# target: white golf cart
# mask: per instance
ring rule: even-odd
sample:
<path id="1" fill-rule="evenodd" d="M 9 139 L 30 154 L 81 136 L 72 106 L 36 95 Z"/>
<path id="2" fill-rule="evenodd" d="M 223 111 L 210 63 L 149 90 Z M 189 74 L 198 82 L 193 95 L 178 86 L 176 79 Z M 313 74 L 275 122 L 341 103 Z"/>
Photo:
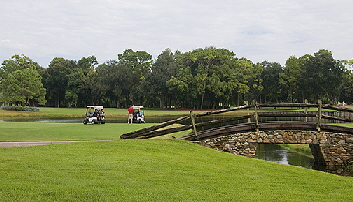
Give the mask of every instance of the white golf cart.
<path id="1" fill-rule="evenodd" d="M 83 124 L 91 123 L 92 124 L 105 124 L 105 122 L 104 117 L 105 117 L 104 113 L 103 106 L 87 106 L 86 117 L 83 122 Z"/>
<path id="2" fill-rule="evenodd" d="M 132 107 L 134 110 L 132 123 L 145 123 L 143 111 L 140 110 L 144 107 L 142 106 L 132 106 Z"/>

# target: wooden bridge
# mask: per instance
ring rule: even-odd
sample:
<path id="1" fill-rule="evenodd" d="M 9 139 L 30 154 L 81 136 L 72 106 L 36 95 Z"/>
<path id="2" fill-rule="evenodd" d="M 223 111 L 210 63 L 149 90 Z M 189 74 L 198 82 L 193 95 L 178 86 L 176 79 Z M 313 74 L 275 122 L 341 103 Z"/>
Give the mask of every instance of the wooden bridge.
<path id="1" fill-rule="evenodd" d="M 215 149 L 249 157 L 255 157 L 255 152 L 258 144 L 309 144 L 316 164 L 326 166 L 330 172 L 340 174 L 344 171 L 346 166 L 353 164 L 353 128 L 322 123 L 326 120 L 333 122 L 353 122 L 353 117 L 351 114 L 353 110 L 348 108 L 328 105 L 323 105 L 319 102 L 318 104 L 299 103 L 267 104 L 261 104 L 249 105 L 195 114 L 190 111 L 190 116 L 186 116 L 126 134 L 121 135 L 121 139 L 132 139 L 130 138 L 142 139 L 149 138 L 191 129 L 194 131 L 186 136 L 179 138 L 190 141 Z M 196 118 L 212 115 L 220 114 L 237 110 L 246 110 L 245 116 L 228 117 L 220 120 L 214 120 L 196 123 Z M 167 126 L 175 124 L 180 122 L 183 126 L 167 128 Z M 261 121 L 269 117 L 273 119 L 277 119 L 277 121 Z M 317 108 L 317 111 L 308 111 L 309 108 Z M 322 109 L 330 109 L 323 113 Z M 284 118 L 292 120 L 278 120 Z M 190 124 L 184 124 L 188 120 Z M 293 108 L 302 110 L 293 110 Z"/>
<path id="2" fill-rule="evenodd" d="M 145 139 L 191 129 L 194 132 L 187 136 L 180 138 L 183 139 L 193 141 L 201 140 L 205 138 L 237 132 L 268 130 L 287 130 L 285 129 L 300 130 L 335 131 L 353 134 L 353 129 L 345 127 L 332 125 L 323 124 L 323 119 L 339 122 L 353 122 L 353 110 L 349 108 L 318 104 L 302 103 L 282 103 L 278 104 L 258 104 L 241 106 L 228 109 L 224 109 L 194 114 L 190 110 L 190 116 L 185 116 L 133 132 L 124 134 L 119 137 L 122 139 Z M 207 116 L 221 114 L 228 112 L 240 110 L 244 110 L 245 109 L 253 109 L 251 115 L 248 111 L 248 115 L 229 117 L 224 119 L 195 123 L 195 118 L 205 117 Z M 261 117 L 283 118 L 283 117 L 296 119 L 303 118 L 303 121 L 289 121 L 285 122 L 281 121 L 273 122 L 261 122 Z M 191 119 L 190 124 L 183 124 L 179 127 L 168 128 L 167 126 L 184 122 Z M 326 114 L 322 112 L 322 108 L 332 110 Z M 308 111 L 309 108 L 317 108 L 317 111 Z M 304 109 L 301 111 L 293 111 L 292 109 Z M 260 112 L 259 109 L 263 109 L 267 112 Z M 233 124 L 236 122 L 241 124 Z M 275 112 L 270 112 L 274 110 L 275 108 Z M 202 128 L 207 128 L 206 130 Z"/>

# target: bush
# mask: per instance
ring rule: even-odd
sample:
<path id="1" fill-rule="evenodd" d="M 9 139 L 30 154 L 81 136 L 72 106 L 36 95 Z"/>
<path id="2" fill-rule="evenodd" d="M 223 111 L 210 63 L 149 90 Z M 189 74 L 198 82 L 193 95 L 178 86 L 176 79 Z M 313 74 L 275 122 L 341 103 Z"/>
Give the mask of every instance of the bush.
<path id="1" fill-rule="evenodd" d="M 24 107 L 20 106 L 1 106 L 1 109 L 5 110 L 20 111 L 39 111 L 39 108 L 35 107 L 31 107 L 27 106 Z"/>

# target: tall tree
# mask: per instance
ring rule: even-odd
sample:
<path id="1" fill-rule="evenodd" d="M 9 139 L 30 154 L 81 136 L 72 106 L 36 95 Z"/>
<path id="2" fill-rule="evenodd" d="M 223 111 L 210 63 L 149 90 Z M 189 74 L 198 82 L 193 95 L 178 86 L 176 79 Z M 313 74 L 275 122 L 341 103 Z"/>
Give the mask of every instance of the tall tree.
<path id="1" fill-rule="evenodd" d="M 2 64 L 0 71 L 1 78 L 0 87 L 2 94 L 2 101 L 9 103 L 14 103 L 19 102 L 23 106 L 30 103 L 31 100 L 37 102 L 41 105 L 43 105 L 46 103 L 45 96 L 45 88 L 43 88 L 42 79 L 38 71 L 42 69 L 37 63 L 32 61 L 29 57 L 22 55 L 15 55 L 9 60 L 5 60 Z"/>
<path id="2" fill-rule="evenodd" d="M 168 81 L 172 76 L 176 76 L 178 69 L 174 54 L 172 53 L 170 49 L 166 49 L 158 56 L 157 60 L 153 63 L 152 68 L 151 74 L 149 74 L 144 83 L 144 88 L 148 95 L 148 99 L 155 102 L 159 102 L 159 107 L 164 108 L 166 104 L 170 106 L 171 104 L 171 99 L 173 99 L 173 95 L 170 91 L 166 85 L 166 81 Z M 150 103 L 153 105 L 153 102 Z"/>
<path id="3" fill-rule="evenodd" d="M 132 86 L 135 85 L 136 81 L 132 72 L 130 68 L 122 64 L 115 60 L 110 60 L 98 66 L 96 70 L 96 85 L 97 89 L 101 92 L 104 97 L 103 103 L 105 103 L 111 106 L 120 107 L 127 107 L 129 101 L 129 96 L 131 91 Z"/>
<path id="4" fill-rule="evenodd" d="M 208 99 L 208 106 L 213 105 L 217 102 L 221 102 L 221 99 L 227 99 L 225 92 L 232 92 L 237 86 L 232 82 L 236 81 L 230 77 L 236 75 L 229 72 L 232 67 L 231 61 L 235 59 L 235 55 L 233 52 L 226 49 L 218 49 L 214 47 L 210 47 L 203 49 L 197 49 L 189 53 L 186 53 L 189 60 L 190 67 L 193 75 L 192 85 L 195 86 L 195 92 L 197 96 L 200 96 L 200 108 L 202 108 L 204 104 L 205 100 L 205 96 L 209 95 L 207 101 Z M 228 71 L 231 75 L 224 73 Z M 219 98 L 216 100 L 211 98 Z"/>
<path id="5" fill-rule="evenodd" d="M 261 75 L 261 77 L 263 80 L 262 84 L 264 89 L 262 92 L 262 96 L 264 97 L 264 101 L 267 102 L 271 103 L 276 102 L 278 103 L 282 98 L 283 93 L 282 93 L 284 85 L 283 87 L 280 82 L 280 74 L 283 74 L 283 69 L 282 67 L 279 63 L 275 62 L 271 62 L 265 61 L 261 63 L 262 68 L 263 66 L 263 71 Z"/>
<path id="6" fill-rule="evenodd" d="M 66 106 L 70 107 L 73 106 L 78 106 L 82 107 L 88 104 L 93 104 L 92 100 L 96 101 L 96 99 L 91 99 L 97 91 L 92 90 L 95 85 L 94 75 L 95 73 L 95 68 L 98 63 L 95 56 L 90 56 L 88 57 L 83 57 L 78 61 L 61 58 L 54 58 L 51 62 L 46 70 L 43 75 L 44 79 L 44 84 L 47 89 L 47 99 L 54 103 L 55 107 Z"/>
<path id="7" fill-rule="evenodd" d="M 237 89 L 236 89 L 238 94 L 237 99 L 237 103 L 236 103 L 239 107 L 240 103 L 240 96 L 243 95 L 245 99 L 245 96 L 247 93 L 248 95 L 251 89 L 254 93 L 251 96 L 252 99 L 257 99 L 261 101 L 261 97 L 260 96 L 263 89 L 261 74 L 263 70 L 262 66 L 258 64 L 255 64 L 251 61 L 245 58 L 240 58 L 240 59 L 236 61 L 235 70 L 236 70 L 235 79 L 237 81 L 238 85 Z M 249 102 L 249 99 L 245 100 Z"/>
<path id="8" fill-rule="evenodd" d="M 348 103 L 353 103 L 353 75 L 351 71 L 350 70 L 346 70 L 345 72 L 343 81 L 342 85 L 342 89 L 340 91 L 340 96 L 338 101 L 342 102 L 344 101 Z"/>
<path id="9" fill-rule="evenodd" d="M 256 76 L 257 68 L 252 62 L 244 58 L 240 59 L 236 58 L 234 53 L 226 49 L 219 49 L 212 47 L 204 49 L 198 49 L 182 54 L 176 58 L 179 66 L 181 67 L 178 71 L 177 76 L 171 78 L 167 83 L 170 90 L 182 92 L 184 95 L 182 98 L 187 105 L 187 106 L 201 108 L 205 106 L 212 107 L 221 102 L 229 106 L 230 100 L 234 95 L 243 94 L 249 91 L 248 81 Z"/>
<path id="10" fill-rule="evenodd" d="M 331 52 L 324 49 L 322 49 L 312 55 L 306 55 L 301 58 L 303 61 L 303 72 L 301 76 L 299 85 L 302 92 L 302 96 L 303 102 L 306 97 L 310 102 L 315 102 L 319 99 L 321 99 L 325 102 L 329 102 L 333 103 L 337 101 L 339 94 L 338 90 L 341 86 L 343 80 L 344 70 L 342 63 L 334 59 Z"/>
<path id="11" fill-rule="evenodd" d="M 303 72 L 303 59 L 301 58 L 297 58 L 294 56 L 292 56 L 287 59 L 286 64 L 284 68 L 284 72 L 279 74 L 280 78 L 279 82 L 287 87 L 288 93 L 287 91 L 288 97 L 288 101 L 291 102 L 297 102 L 299 98 L 299 94 L 298 90 L 299 80 Z"/>
<path id="12" fill-rule="evenodd" d="M 125 96 L 126 96 L 129 103 L 130 104 L 135 104 L 137 103 L 142 104 L 144 101 L 144 97 L 146 96 L 145 92 L 141 89 L 141 87 L 147 75 L 151 73 L 152 55 L 151 55 L 145 51 L 136 51 L 136 52 L 131 49 L 126 49 L 122 54 L 118 54 L 118 60 L 119 64 L 124 66 L 128 68 L 128 74 L 133 76 L 131 77 L 132 81 L 132 85 L 129 86 L 129 90 Z"/>
<path id="13" fill-rule="evenodd" d="M 69 76 L 74 68 L 77 66 L 77 62 L 73 60 L 69 60 L 62 58 L 54 58 L 50 63 L 43 76 L 44 84 L 47 90 L 47 99 L 52 102 L 54 102 L 55 107 L 59 107 L 62 105 L 67 105 L 66 98 L 65 100 L 66 91 L 68 90 Z"/>
<path id="14" fill-rule="evenodd" d="M 96 90 L 95 89 L 97 85 L 95 68 L 98 63 L 95 56 L 91 56 L 87 57 L 82 57 L 77 63 L 77 67 L 73 68 L 69 76 L 69 82 L 68 80 L 69 87 L 68 91 L 69 91 L 71 95 L 77 96 L 77 101 L 79 106 L 93 105 L 98 103 L 100 101 L 101 95 L 100 91 Z"/>

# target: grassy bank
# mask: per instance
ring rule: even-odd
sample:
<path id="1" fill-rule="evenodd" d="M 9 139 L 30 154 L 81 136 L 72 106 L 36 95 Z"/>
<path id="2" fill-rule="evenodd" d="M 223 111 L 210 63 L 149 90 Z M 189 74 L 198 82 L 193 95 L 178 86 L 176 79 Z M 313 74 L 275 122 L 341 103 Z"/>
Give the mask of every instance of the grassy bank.
<path id="1" fill-rule="evenodd" d="M 109 142 L 95 142 L 77 143 L 65 145 L 51 145 L 17 148 L 0 148 L 1 154 L 0 158 L 1 166 L 0 201 L 6 201 L 352 201 L 353 179 L 348 177 L 342 177 L 326 173 L 297 167 L 278 164 L 217 151 L 188 142 L 180 140 L 118 140 Z"/>
<path id="2" fill-rule="evenodd" d="M 39 107 L 40 111 L 33 112 L 31 111 L 9 111 L 0 109 L 0 117 L 84 117 L 87 108 L 65 108 L 43 107 Z M 178 115 L 182 116 L 189 115 L 189 111 L 191 111 L 187 109 L 183 110 L 169 110 L 147 109 L 143 109 L 145 115 L 150 116 L 169 116 Z M 119 117 L 127 115 L 127 109 L 105 108 L 105 114 L 110 117 Z M 246 115 L 249 111 L 245 110 L 240 110 L 236 111 L 228 112 L 221 115 L 233 115 L 242 116 Z M 265 107 L 259 110 L 261 112 L 273 111 L 273 108 Z M 195 114 L 203 112 L 210 111 L 211 110 L 195 110 L 194 112 Z M 288 108 L 294 111 L 304 111 L 304 109 L 300 109 Z M 317 108 L 309 108 L 308 111 L 317 111 Z M 323 109 L 323 111 L 333 111 L 331 110 Z M 250 109 L 250 113 L 253 113 L 253 110 Z M 285 107 L 280 109 L 286 109 Z M 352 105 L 348 107 L 353 107 Z"/>
<path id="3" fill-rule="evenodd" d="M 0 201 L 353 201 L 353 177 L 343 177 L 318 171 L 238 156 L 206 148 L 186 141 L 169 139 L 131 140 L 120 140 L 119 135 L 153 125 L 148 123 L 144 124 L 111 123 L 103 125 L 85 125 L 77 123 L 0 122 L 0 141 L 108 140 L 114 141 L 76 143 L 64 145 L 50 145 L 27 147 L 0 148 Z M 44 113 L 61 116 L 62 113 L 72 115 L 86 109 L 68 109 L 46 108 L 39 113 Z M 126 110 L 106 109 L 106 113 L 116 114 L 116 116 L 126 116 Z M 151 110 L 151 114 L 159 115 L 165 112 Z"/>
<path id="4" fill-rule="evenodd" d="M 29 122 L 0 122 L 0 141 L 52 141 L 75 140 L 106 140 L 119 139 L 121 134 L 134 131 L 153 125 L 155 125 L 150 123 L 140 124 L 114 123 L 101 125 L 85 125 L 81 123 L 51 123 Z"/>
<path id="5" fill-rule="evenodd" d="M 9 111 L 0 109 L 0 117 L 15 117 L 13 118 L 22 117 L 84 117 L 86 112 L 86 108 L 59 108 L 43 107 L 39 107 L 40 111 Z M 146 116 L 160 116 L 181 115 L 179 116 L 189 115 L 189 110 L 153 110 L 149 109 L 147 110 L 143 110 Z M 104 109 L 106 116 L 111 117 L 118 117 L 127 116 L 127 109 L 106 108 Z M 195 111 L 195 113 L 200 113 L 206 111 Z"/>

